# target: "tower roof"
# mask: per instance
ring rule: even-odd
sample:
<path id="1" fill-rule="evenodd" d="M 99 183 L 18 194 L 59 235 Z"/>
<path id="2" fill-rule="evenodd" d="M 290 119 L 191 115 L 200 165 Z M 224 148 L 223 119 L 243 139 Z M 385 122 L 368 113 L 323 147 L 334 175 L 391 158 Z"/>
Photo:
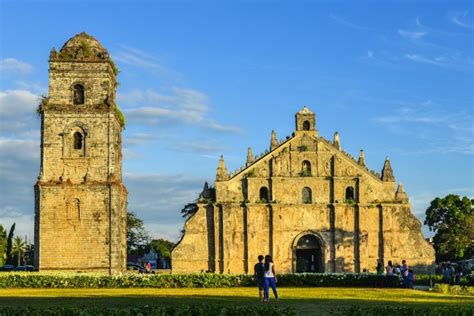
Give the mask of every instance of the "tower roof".
<path id="1" fill-rule="evenodd" d="M 302 114 L 314 114 L 314 112 L 313 112 L 306 106 L 305 106 L 297 113 Z"/>
<path id="2" fill-rule="evenodd" d="M 106 49 L 101 45 L 99 41 L 92 36 L 84 32 L 79 33 L 70 38 L 62 47 L 58 54 L 53 50 L 51 55 L 51 59 L 56 60 L 75 61 L 109 61 L 109 55 Z"/>

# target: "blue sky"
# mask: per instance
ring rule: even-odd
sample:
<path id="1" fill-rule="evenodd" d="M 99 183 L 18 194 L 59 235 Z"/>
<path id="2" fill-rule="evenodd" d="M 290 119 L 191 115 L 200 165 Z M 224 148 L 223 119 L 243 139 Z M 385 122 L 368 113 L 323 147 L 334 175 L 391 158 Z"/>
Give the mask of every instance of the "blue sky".
<path id="1" fill-rule="evenodd" d="M 124 133 L 124 180 L 129 190 L 129 209 L 138 213 L 153 236 L 177 239 L 183 223 L 179 213 L 183 205 L 195 199 L 205 180 L 213 183 L 219 154 L 224 154 L 229 169 L 234 170 L 244 164 L 248 145 L 258 154 L 268 148 L 272 128 L 281 139 L 294 130 L 294 113 L 306 105 L 315 112 L 320 135 L 330 139 L 335 131 L 340 131 L 342 148 L 356 157 L 363 147 L 368 166 L 379 173 L 386 155 L 390 157 L 397 181 L 402 182 L 411 199 L 414 213 L 421 219 L 432 198 L 452 193 L 474 197 L 474 98 L 473 94 L 474 42 L 473 4 L 469 1 L 332 1 L 203 1 L 79 1 L 1 1 L 0 9 L 0 223 L 9 226 L 15 220 L 18 232 L 32 238 L 34 205 L 32 188 L 38 174 L 39 158 L 39 121 L 34 112 L 40 95 L 48 92 L 48 53 L 53 46 L 57 49 L 74 34 L 85 31 L 97 38 L 109 51 L 120 69 L 118 101 L 127 118 L 127 127 Z"/>

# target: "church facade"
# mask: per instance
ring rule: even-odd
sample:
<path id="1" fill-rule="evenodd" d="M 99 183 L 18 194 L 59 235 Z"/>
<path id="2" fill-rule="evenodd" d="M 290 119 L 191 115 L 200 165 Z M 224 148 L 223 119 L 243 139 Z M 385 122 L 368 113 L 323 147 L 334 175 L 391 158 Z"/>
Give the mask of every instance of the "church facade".
<path id="1" fill-rule="evenodd" d="M 416 270 L 427 270 L 435 263 L 434 249 L 423 237 L 419 220 L 412 213 L 408 197 L 401 184 L 397 185 L 389 159 L 385 160 L 381 174 L 371 171 L 366 167 L 364 152 L 356 159 L 341 149 L 339 133 L 335 133 L 333 141 L 329 141 L 318 135 L 315 114 L 305 107 L 295 115 L 296 130 L 291 137 L 278 141 L 273 131 L 269 150 L 259 156 L 254 156 L 249 147 L 245 166 L 232 173 L 228 173 L 223 156 L 219 161 L 214 189 L 205 187 L 198 200 L 198 209 L 185 223 L 184 234 L 172 253 L 172 273 L 186 273 L 207 271 L 219 273 L 253 273 L 252 269 L 258 255 L 272 254 L 278 273 L 313 272 L 351 272 L 374 271 L 378 260 L 400 263 L 404 259 Z"/>
<path id="2" fill-rule="evenodd" d="M 115 273 L 125 270 L 126 262 L 126 221 L 127 191 L 122 181 L 122 166 L 121 135 L 124 122 L 123 117 L 115 103 L 116 83 L 116 68 L 107 51 L 96 39 L 85 33 L 80 33 L 67 41 L 59 52 L 52 50 L 49 61 L 49 94 L 43 99 L 38 111 L 41 118 L 41 168 L 35 188 L 35 264 L 40 270 L 93 271 Z"/>

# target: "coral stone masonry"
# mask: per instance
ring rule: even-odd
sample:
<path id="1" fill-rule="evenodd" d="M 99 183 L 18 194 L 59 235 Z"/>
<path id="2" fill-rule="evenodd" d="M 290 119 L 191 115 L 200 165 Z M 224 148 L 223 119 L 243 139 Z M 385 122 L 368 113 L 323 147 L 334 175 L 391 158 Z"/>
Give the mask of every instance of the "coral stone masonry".
<path id="1" fill-rule="evenodd" d="M 253 265 L 260 254 L 272 254 L 278 273 L 307 272 L 374 272 L 378 259 L 400 263 L 404 258 L 414 270 L 426 270 L 432 267 L 434 260 L 434 249 L 423 237 L 419 220 L 412 213 L 408 198 L 401 184 L 396 184 L 389 158 L 385 160 L 381 174 L 369 170 L 365 163 L 365 154 L 362 149 L 357 160 L 342 150 L 340 135 L 336 131 L 333 141 L 329 141 L 318 135 L 315 113 L 305 107 L 296 114 L 296 130 L 291 137 L 278 141 L 275 132 L 272 132 L 269 149 L 261 155 L 253 156 L 252 149 L 248 149 L 246 164 L 234 172 L 229 173 L 223 157 L 219 160 L 214 191 L 206 185 L 198 201 L 198 211 L 185 222 L 184 236 L 172 252 L 172 266 L 174 274 L 207 271 L 222 273 L 253 273 Z"/>
<path id="2" fill-rule="evenodd" d="M 121 135 L 124 122 L 123 116 L 115 103 L 116 85 L 116 68 L 107 51 L 96 39 L 85 33 L 80 33 L 67 41 L 59 52 L 51 51 L 49 62 L 49 95 L 43 99 L 38 111 L 41 117 L 41 169 L 35 188 L 35 254 L 36 266 L 41 270 L 96 271 L 115 273 L 124 271 L 126 263 L 126 223 L 127 191 L 122 181 L 122 144 Z"/>

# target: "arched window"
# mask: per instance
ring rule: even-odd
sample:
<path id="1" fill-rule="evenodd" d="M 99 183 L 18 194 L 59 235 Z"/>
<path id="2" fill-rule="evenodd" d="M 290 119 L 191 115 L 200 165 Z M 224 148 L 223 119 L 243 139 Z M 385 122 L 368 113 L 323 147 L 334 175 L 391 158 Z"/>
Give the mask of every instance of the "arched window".
<path id="1" fill-rule="evenodd" d="M 345 196 L 345 200 L 354 200 L 354 188 L 352 187 L 347 187 L 346 189 Z"/>
<path id="2" fill-rule="evenodd" d="M 304 187 L 302 191 L 302 203 L 307 204 L 313 203 L 312 202 L 312 192 L 310 188 L 308 187 Z"/>
<path id="3" fill-rule="evenodd" d="M 263 202 L 268 202 L 269 198 L 268 189 L 267 187 L 261 187 L 260 189 L 259 196 L 259 200 Z"/>
<path id="4" fill-rule="evenodd" d="M 81 133 L 79 132 L 75 132 L 73 136 L 74 140 L 74 149 L 79 150 L 83 149 L 83 137 Z"/>
<path id="5" fill-rule="evenodd" d="M 309 121 L 305 120 L 303 123 L 303 130 L 308 131 L 310 130 L 311 125 Z"/>
<path id="6" fill-rule="evenodd" d="M 308 160 L 304 160 L 302 163 L 302 170 L 301 175 L 304 176 L 311 176 L 311 164 Z"/>
<path id="7" fill-rule="evenodd" d="M 84 104 L 84 99 L 85 101 L 84 94 L 84 87 L 80 84 L 79 84 L 74 85 L 73 103 L 76 105 Z"/>

